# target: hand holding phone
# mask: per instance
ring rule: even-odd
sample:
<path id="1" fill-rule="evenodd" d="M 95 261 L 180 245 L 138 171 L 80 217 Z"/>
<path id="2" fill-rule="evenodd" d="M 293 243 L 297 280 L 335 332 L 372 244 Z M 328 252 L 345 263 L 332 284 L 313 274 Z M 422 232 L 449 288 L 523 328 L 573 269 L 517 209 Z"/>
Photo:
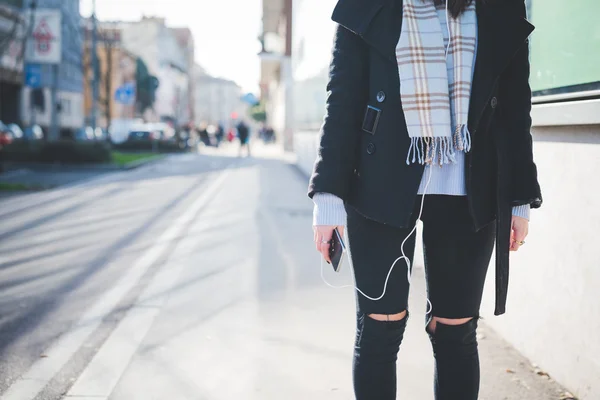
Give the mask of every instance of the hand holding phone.
<path id="1" fill-rule="evenodd" d="M 339 267 L 342 260 L 345 249 L 345 245 L 343 239 L 344 227 L 326 226 L 314 226 L 314 237 L 316 249 L 322 256 L 328 264 L 332 264 L 333 260 L 334 271 L 339 271 Z"/>
<path id="2" fill-rule="evenodd" d="M 333 232 L 332 238 L 330 242 L 329 253 L 330 258 L 332 267 L 335 272 L 340 272 L 342 264 L 343 255 L 346 249 L 344 241 L 342 236 L 336 227 Z"/>

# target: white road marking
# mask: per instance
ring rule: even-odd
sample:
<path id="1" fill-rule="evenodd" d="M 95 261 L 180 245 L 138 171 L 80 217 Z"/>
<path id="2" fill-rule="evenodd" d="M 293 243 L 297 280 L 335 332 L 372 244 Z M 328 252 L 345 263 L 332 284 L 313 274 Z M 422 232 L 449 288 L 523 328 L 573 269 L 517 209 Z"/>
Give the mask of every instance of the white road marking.
<path id="1" fill-rule="evenodd" d="M 214 179 L 196 200 L 159 238 L 153 247 L 141 257 L 137 261 L 118 282 L 83 315 L 78 322 L 44 353 L 47 357 L 40 359 L 1 396 L 0 400 L 31 400 L 39 394 L 48 383 L 79 349 L 85 341 L 100 325 L 103 319 L 111 313 L 122 299 L 137 283 L 151 266 L 167 251 L 171 244 L 194 218 L 199 211 L 203 207 L 211 200 L 226 178 L 229 170 L 225 170 Z M 134 313 L 128 314 L 113 333 L 117 341 L 124 332 L 127 334 L 132 318 L 141 324 L 148 323 L 147 329 L 143 326 L 138 326 L 140 337 L 129 336 L 136 348 L 146 334 L 140 335 L 149 328 L 154 318 L 150 312 L 140 312 L 136 309 Z M 102 361 L 104 354 L 100 354 L 111 340 L 112 335 L 92 361 L 82 376 L 88 377 L 94 373 L 98 376 L 97 372 L 93 369 L 86 374 L 88 370 Z M 132 346 L 128 346 L 130 356 L 123 354 L 118 361 L 128 360 L 132 355 Z M 107 386 L 111 380 L 102 380 Z M 78 387 L 88 387 L 83 382 Z M 156 290 L 151 286 L 147 290 Z"/>

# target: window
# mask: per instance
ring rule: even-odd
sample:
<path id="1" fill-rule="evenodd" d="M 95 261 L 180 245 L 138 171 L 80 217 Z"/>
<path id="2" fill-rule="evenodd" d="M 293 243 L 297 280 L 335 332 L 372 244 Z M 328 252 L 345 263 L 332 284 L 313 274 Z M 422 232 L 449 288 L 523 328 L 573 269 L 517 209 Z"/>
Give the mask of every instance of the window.
<path id="1" fill-rule="evenodd" d="M 580 0 L 568 2 L 561 0 L 527 0 L 529 15 L 529 19 L 537 27 L 531 38 L 531 85 L 535 96 L 568 94 L 600 90 L 600 24 L 597 19 L 600 14 L 600 0 Z"/>

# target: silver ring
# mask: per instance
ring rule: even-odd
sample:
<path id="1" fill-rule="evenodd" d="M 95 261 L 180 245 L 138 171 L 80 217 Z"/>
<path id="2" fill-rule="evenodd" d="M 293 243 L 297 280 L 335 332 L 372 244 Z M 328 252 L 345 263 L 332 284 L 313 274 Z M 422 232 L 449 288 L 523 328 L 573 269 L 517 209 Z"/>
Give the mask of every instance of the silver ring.
<path id="1" fill-rule="evenodd" d="M 321 244 L 329 244 L 329 240 L 323 239 L 322 238 Z"/>

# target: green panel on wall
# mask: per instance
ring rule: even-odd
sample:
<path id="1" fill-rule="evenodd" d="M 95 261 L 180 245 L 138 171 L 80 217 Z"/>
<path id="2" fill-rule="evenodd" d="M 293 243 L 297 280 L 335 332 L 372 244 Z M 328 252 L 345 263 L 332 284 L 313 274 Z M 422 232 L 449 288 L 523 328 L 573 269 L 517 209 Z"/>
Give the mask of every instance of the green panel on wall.
<path id="1" fill-rule="evenodd" d="M 579 0 L 567 2 L 563 0 L 531 0 L 531 14 L 529 18 L 536 27 L 535 31 L 531 39 L 531 83 L 533 91 L 539 91 L 600 82 L 600 0 Z"/>

